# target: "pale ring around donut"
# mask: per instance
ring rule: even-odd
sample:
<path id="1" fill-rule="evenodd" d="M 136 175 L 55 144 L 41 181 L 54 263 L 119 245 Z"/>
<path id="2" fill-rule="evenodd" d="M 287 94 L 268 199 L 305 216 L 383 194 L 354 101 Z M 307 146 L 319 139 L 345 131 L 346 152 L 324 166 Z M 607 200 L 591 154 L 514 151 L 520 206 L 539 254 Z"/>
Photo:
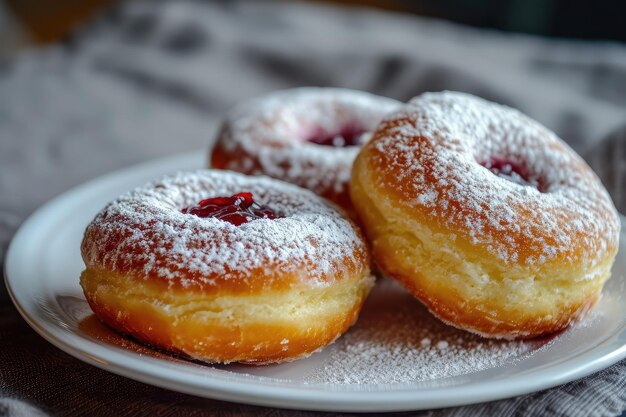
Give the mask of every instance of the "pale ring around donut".
<path id="1" fill-rule="evenodd" d="M 620 226 L 618 215 L 608 194 L 597 177 L 583 160 L 551 131 L 515 110 L 464 94 L 446 92 L 421 95 L 383 121 L 355 162 L 351 185 L 352 199 L 371 243 L 375 261 L 383 271 L 401 282 L 437 316 L 447 323 L 488 337 L 507 338 L 529 338 L 561 330 L 587 310 L 598 300 L 604 283 L 608 278 L 617 251 Z M 487 168 L 492 164 L 515 167 L 520 171 L 498 176 Z"/>
<path id="2" fill-rule="evenodd" d="M 81 277 L 81 286 L 90 305 L 99 318 L 113 328 L 156 347 L 207 362 L 228 362 L 267 363 L 293 360 L 308 355 L 332 342 L 355 321 L 361 306 L 374 281 L 369 269 L 370 255 L 360 231 L 336 209 L 310 191 L 266 177 L 248 177 L 233 172 L 204 170 L 168 176 L 125 194 L 104 208 L 87 227 L 82 244 L 82 253 L 86 268 Z M 183 213 L 182 209 L 208 197 L 229 196 L 242 191 L 251 192 L 256 200 L 273 209 L 279 218 L 253 220 L 238 226 L 216 218 L 203 218 Z"/>

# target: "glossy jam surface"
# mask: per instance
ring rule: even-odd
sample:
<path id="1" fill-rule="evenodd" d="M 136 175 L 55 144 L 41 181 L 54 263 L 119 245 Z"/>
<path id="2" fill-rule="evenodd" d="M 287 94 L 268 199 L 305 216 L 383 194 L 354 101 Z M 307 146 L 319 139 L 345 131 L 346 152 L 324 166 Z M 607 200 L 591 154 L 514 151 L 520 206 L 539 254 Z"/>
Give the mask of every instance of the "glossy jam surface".
<path id="1" fill-rule="evenodd" d="M 512 182 L 522 185 L 534 187 L 541 192 L 545 192 L 547 187 L 542 179 L 532 173 L 525 164 L 503 158 L 492 157 L 487 161 L 480 162 L 480 165 L 490 170 L 493 174 Z"/>
<path id="2" fill-rule="evenodd" d="M 195 206 L 189 207 L 182 209 L 182 213 L 195 215 L 202 218 L 211 217 L 219 219 L 230 223 L 236 226 L 258 219 L 275 219 L 279 217 L 268 207 L 259 204 L 254 201 L 252 193 L 246 192 L 242 192 L 229 197 L 216 197 L 202 200 Z"/>
<path id="3" fill-rule="evenodd" d="M 311 143 L 324 146 L 343 147 L 358 146 L 364 144 L 362 142 L 365 130 L 355 125 L 347 125 L 337 131 L 333 131 L 329 132 L 322 129 L 318 128 L 308 135 L 305 140 Z"/>

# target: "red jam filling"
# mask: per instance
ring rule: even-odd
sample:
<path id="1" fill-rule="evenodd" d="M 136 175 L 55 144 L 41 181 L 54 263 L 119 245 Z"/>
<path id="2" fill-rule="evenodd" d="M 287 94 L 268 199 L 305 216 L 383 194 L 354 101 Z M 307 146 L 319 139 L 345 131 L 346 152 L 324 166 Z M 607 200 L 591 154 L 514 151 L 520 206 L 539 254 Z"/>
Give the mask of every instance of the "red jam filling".
<path id="1" fill-rule="evenodd" d="M 322 129 L 318 128 L 304 140 L 318 145 L 338 147 L 343 147 L 358 146 L 362 144 L 362 136 L 367 131 L 355 125 L 347 125 L 338 131 L 333 131 L 329 132 Z"/>
<path id="2" fill-rule="evenodd" d="M 279 217 L 269 208 L 259 204 L 254 201 L 252 193 L 248 192 L 242 192 L 229 197 L 216 197 L 202 200 L 195 206 L 183 208 L 181 213 L 195 215 L 202 218 L 213 217 L 230 223 L 236 226 L 258 219 L 275 219 Z"/>
<path id="3" fill-rule="evenodd" d="M 484 167 L 490 170 L 493 174 L 512 182 L 522 185 L 533 187 L 544 193 L 546 189 L 545 183 L 539 178 L 531 173 L 527 166 L 523 163 L 518 162 L 502 158 L 493 157 L 486 161 L 479 163 Z"/>

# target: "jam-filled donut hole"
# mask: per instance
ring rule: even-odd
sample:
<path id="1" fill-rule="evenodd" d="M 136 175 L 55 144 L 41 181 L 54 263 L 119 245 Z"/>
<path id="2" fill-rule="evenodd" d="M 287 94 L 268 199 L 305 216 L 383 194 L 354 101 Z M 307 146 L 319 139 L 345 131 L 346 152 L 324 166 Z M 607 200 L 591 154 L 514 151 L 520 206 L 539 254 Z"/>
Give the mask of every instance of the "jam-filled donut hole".
<path id="1" fill-rule="evenodd" d="M 252 193 L 248 192 L 241 192 L 229 197 L 216 197 L 204 199 L 194 206 L 186 207 L 181 210 L 183 214 L 188 214 L 195 215 L 202 218 L 210 217 L 219 219 L 230 223 L 236 226 L 255 220 L 262 219 L 276 219 L 282 217 L 277 215 L 269 206 L 262 205 L 255 201 Z"/>
<path id="2" fill-rule="evenodd" d="M 313 129 L 304 136 L 304 141 L 310 143 L 317 145 L 336 147 L 347 147 L 362 146 L 365 142 L 365 135 L 368 130 L 354 123 L 350 123 L 342 126 L 336 130 L 327 130 L 319 126 L 314 127 Z"/>
<path id="3" fill-rule="evenodd" d="M 480 165 L 488 170 L 493 174 L 508 181 L 525 186 L 535 187 L 541 193 L 547 192 L 548 187 L 545 180 L 530 169 L 524 161 L 516 158 L 500 157 L 491 157 L 485 160 L 476 160 Z"/>
<path id="4" fill-rule="evenodd" d="M 395 100 L 359 91 L 334 88 L 311 88 L 293 89 L 272 93 L 240 104 L 228 114 L 211 150 L 209 165 L 213 168 L 235 171 L 250 175 L 265 175 L 306 188 L 342 207 L 351 215 L 355 215 L 349 194 L 349 183 L 353 162 L 363 145 L 371 138 L 371 134 L 386 115 L 400 107 L 400 103 Z"/>

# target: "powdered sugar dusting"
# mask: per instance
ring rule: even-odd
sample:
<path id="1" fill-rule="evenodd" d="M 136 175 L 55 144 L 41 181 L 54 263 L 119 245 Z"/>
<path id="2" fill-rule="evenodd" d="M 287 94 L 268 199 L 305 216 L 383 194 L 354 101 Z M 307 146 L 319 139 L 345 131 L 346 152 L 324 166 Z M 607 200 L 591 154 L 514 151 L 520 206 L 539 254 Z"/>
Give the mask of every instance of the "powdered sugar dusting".
<path id="1" fill-rule="evenodd" d="M 310 132 L 318 130 L 329 132 L 341 131 L 344 126 L 356 125 L 367 131 L 372 131 L 387 113 L 398 108 L 400 103 L 394 100 L 359 91 L 333 88 L 314 88 L 308 87 L 277 92 L 242 104 L 234 109 L 227 119 L 217 144 L 237 157 L 230 159 L 226 168 L 250 174 L 262 174 L 288 181 L 312 190 L 319 194 L 344 192 L 349 181 L 353 161 L 360 150 L 360 146 L 343 147 L 321 146 L 306 142 Z M 362 140 L 366 141 L 371 135 L 366 132 Z"/>
<path id="2" fill-rule="evenodd" d="M 527 341 L 502 341 L 483 338 L 446 325 L 435 318 L 397 283 L 383 278 L 377 284 L 366 303 L 357 324 L 331 347 L 329 356 L 323 365 L 304 380 L 308 383 L 347 384 L 394 384 L 433 380 L 467 374 L 497 367 L 529 356 L 550 342 L 546 339 Z"/>
<path id="3" fill-rule="evenodd" d="M 620 225 L 617 213 L 606 190 L 585 162 L 552 132 L 515 110 L 462 93 L 445 92 L 423 94 L 383 121 L 372 142 L 374 163 L 379 167 L 388 167 L 393 176 L 372 175 L 377 187 L 405 192 L 401 204 L 410 209 L 421 208 L 449 229 L 456 230 L 472 243 L 481 245 L 506 263 L 520 263 L 528 265 L 539 265 L 558 257 L 573 263 L 581 263 L 592 266 L 605 258 L 608 250 L 616 250 Z M 546 186 L 545 192 L 498 177 L 479 164 L 494 157 L 511 160 L 524 166 Z M 587 250 L 576 251 L 582 244 Z"/>
<path id="4" fill-rule="evenodd" d="M 103 268 L 123 272 L 131 271 L 145 277 L 155 276 L 184 285 L 215 285 L 216 280 L 228 279 L 233 275 L 240 279 L 246 279 L 270 267 L 285 272 L 294 272 L 308 285 L 322 285 L 326 274 L 339 271 L 350 265 L 365 268 L 357 264 L 367 258 L 365 244 L 355 227 L 336 210 L 310 191 L 266 177 L 248 177 L 230 171 L 206 171 L 184 172 L 163 178 L 123 195 L 103 209 L 87 228 L 82 246 L 83 259 L 88 267 Z M 242 191 L 252 192 L 255 200 L 272 208 L 276 214 L 285 218 L 254 220 L 239 226 L 214 218 L 204 218 L 182 213 L 181 209 L 208 197 L 230 195 Z"/>

